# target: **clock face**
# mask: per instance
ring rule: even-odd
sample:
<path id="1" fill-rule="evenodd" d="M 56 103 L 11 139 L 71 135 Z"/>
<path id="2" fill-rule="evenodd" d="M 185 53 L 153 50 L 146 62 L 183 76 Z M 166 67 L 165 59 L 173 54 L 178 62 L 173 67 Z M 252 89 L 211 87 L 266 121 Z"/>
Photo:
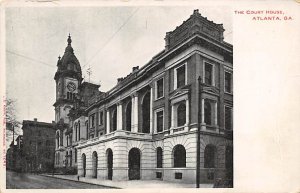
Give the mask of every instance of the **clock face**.
<path id="1" fill-rule="evenodd" d="M 76 86 L 73 82 L 69 82 L 67 85 L 68 90 L 72 92 L 75 91 L 76 87 Z"/>

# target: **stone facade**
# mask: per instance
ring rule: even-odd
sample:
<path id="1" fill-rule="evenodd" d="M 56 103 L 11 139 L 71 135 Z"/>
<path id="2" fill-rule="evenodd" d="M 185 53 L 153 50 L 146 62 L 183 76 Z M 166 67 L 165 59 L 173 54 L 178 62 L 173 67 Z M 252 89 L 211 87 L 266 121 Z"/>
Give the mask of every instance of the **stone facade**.
<path id="1" fill-rule="evenodd" d="M 217 178 L 228 179 L 232 180 L 233 157 L 232 126 L 233 98 L 232 81 L 233 65 L 232 61 L 233 53 L 233 46 L 223 41 L 223 26 L 212 22 L 203 17 L 195 10 L 188 20 L 171 32 L 167 32 L 165 49 L 152 58 L 143 68 L 134 67 L 131 73 L 124 77 L 118 79 L 118 84 L 106 93 L 98 91 L 99 86 L 81 81 L 81 72 L 74 70 L 62 73 L 59 68 L 55 77 L 57 84 L 59 80 L 63 82 L 71 77 L 75 78 L 74 88 L 75 98 L 67 101 L 65 96 L 60 97 L 55 104 L 57 120 L 56 161 L 56 167 L 71 166 L 64 164 L 72 162 L 77 169 L 80 176 L 115 180 L 134 180 L 138 179 L 147 180 L 157 179 L 187 183 L 195 183 L 196 179 L 197 151 L 197 133 L 200 128 L 200 177 L 201 183 L 213 182 Z M 90 87 L 89 94 L 81 88 L 84 84 Z M 60 109 L 66 109 L 66 104 L 70 106 L 68 112 L 60 113 Z M 73 69 L 80 69 L 80 65 L 78 61 Z M 64 93 L 66 86 L 56 92 Z M 201 88 L 198 81 L 198 77 L 202 77 Z M 73 62 L 65 62 L 66 66 Z M 70 158 L 70 151 L 77 153 L 72 153 Z M 58 63 L 62 62 L 60 58 Z"/>

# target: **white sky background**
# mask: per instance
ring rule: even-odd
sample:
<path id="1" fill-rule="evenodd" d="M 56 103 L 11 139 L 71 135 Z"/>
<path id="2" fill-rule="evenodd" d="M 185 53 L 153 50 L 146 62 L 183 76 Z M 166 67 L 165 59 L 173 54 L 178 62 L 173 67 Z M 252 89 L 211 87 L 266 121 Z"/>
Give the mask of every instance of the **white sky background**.
<path id="1" fill-rule="evenodd" d="M 164 39 L 166 32 L 173 30 L 192 15 L 194 9 L 198 9 L 201 14 L 216 23 L 223 23 L 225 30 L 225 41 L 232 43 L 232 11 L 230 7 L 195 7 L 92 7 L 63 7 L 57 8 L 35 7 L 16 7 L 6 8 L 6 77 L 7 97 L 17 99 L 18 120 L 31 120 L 36 117 L 40 121 L 51 122 L 54 118 L 55 86 L 54 78 L 58 56 L 62 56 L 67 45 L 67 37 L 69 32 L 71 33 L 74 52 L 81 65 L 83 73 L 87 80 L 86 70 L 90 64 L 92 70 L 91 81 L 97 83 L 101 82 L 101 91 L 107 91 L 117 84 L 117 77 L 124 77 L 131 72 L 133 66 L 143 66 L 157 53 L 164 49 L 165 43 Z"/>

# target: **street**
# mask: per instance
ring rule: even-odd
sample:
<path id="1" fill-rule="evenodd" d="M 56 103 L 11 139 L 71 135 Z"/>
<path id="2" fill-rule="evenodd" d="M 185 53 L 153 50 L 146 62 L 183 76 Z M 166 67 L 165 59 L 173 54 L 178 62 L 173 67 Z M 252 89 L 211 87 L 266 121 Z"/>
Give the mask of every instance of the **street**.
<path id="1" fill-rule="evenodd" d="M 25 173 L 18 173 L 10 171 L 6 171 L 6 188 L 9 189 L 97 189 L 110 188 L 99 185 L 94 185 L 81 182 L 78 182 L 60 179 L 38 175 Z"/>

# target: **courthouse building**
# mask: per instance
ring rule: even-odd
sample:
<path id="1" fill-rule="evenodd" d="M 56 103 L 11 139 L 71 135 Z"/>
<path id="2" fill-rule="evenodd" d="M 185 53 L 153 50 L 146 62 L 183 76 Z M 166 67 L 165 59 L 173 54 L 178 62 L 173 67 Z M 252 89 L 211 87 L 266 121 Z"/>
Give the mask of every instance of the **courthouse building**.
<path id="1" fill-rule="evenodd" d="M 213 182 L 217 178 L 232 178 L 233 154 L 232 128 L 233 114 L 233 46 L 225 42 L 223 37 L 224 31 L 223 25 L 210 21 L 195 10 L 191 16 L 173 31 L 165 33 L 165 48 L 140 68 L 135 66 L 128 75 L 118 78 L 117 83 L 113 88 L 106 92 L 99 91 L 99 86 L 88 82 L 83 82 L 80 64 L 73 51 L 71 37 L 68 38 L 68 45 L 63 56 L 59 59 L 57 65 L 58 69 L 55 75 L 56 87 L 55 117 L 56 129 L 55 167 L 59 169 L 68 168 L 76 170 L 81 177 L 115 180 L 148 180 L 157 179 L 188 183 L 195 183 L 196 177 L 197 153 L 197 132 L 200 128 L 201 139 L 200 144 L 200 177 L 201 183 Z M 199 97 L 199 88 L 198 77 L 202 77 L 202 86 L 201 97 Z M 199 111 L 203 116 L 197 116 Z M 198 109 L 201 102 L 202 109 Z"/>

